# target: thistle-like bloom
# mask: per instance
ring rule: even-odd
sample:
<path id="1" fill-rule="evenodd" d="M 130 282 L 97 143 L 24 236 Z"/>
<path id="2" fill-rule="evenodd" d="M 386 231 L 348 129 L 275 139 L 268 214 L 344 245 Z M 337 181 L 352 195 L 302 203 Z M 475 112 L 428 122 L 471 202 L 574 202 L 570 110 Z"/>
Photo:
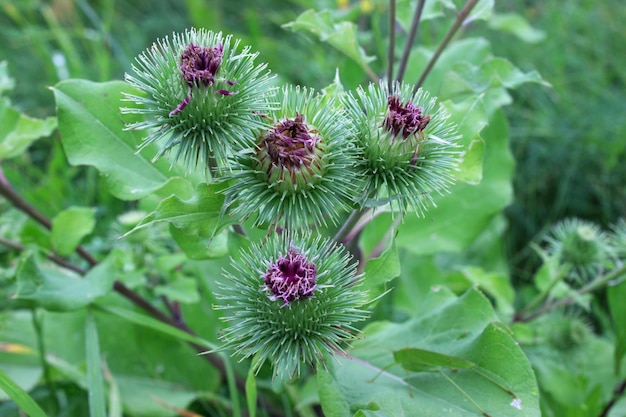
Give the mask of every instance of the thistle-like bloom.
<path id="1" fill-rule="evenodd" d="M 223 320 L 228 324 L 221 337 L 225 344 L 225 348 L 234 349 L 234 353 L 243 358 L 256 357 L 257 371 L 266 360 L 272 361 L 275 374 L 292 378 L 300 374 L 301 365 L 314 365 L 323 360 L 326 355 L 342 352 L 348 342 L 359 333 L 352 325 L 366 318 L 368 313 L 361 309 L 367 297 L 359 288 L 356 266 L 344 248 L 326 240 L 284 234 L 283 236 L 273 235 L 263 245 L 254 245 L 242 253 L 225 274 L 225 279 L 220 282 L 221 293 L 216 296 L 221 303 L 217 308 L 224 311 Z"/>
<path id="2" fill-rule="evenodd" d="M 356 160 L 356 150 L 352 141 L 352 128 L 337 107 L 315 95 L 313 90 L 301 89 L 297 87 L 287 86 L 282 89 L 279 98 L 282 102 L 281 109 L 266 114 L 271 126 L 258 132 L 256 140 L 250 143 L 247 150 L 239 153 L 233 161 L 234 183 L 226 191 L 227 199 L 231 204 L 233 214 L 245 217 L 257 213 L 256 224 L 271 224 L 283 226 L 289 229 L 336 222 L 338 215 L 352 207 L 358 191 L 359 175 L 355 172 Z"/>
<path id="3" fill-rule="evenodd" d="M 265 284 L 272 294 L 269 299 L 273 300 L 280 299 L 284 302 L 283 306 L 287 306 L 296 300 L 311 297 L 316 289 L 316 266 L 308 260 L 305 254 L 301 253 L 297 248 L 291 247 L 286 255 L 279 257 L 276 261 L 272 263 L 263 277 Z"/>
<path id="4" fill-rule="evenodd" d="M 414 93 L 411 85 L 395 83 L 390 92 L 384 82 L 370 85 L 367 89 L 358 88 L 355 94 L 346 94 L 344 102 L 357 129 L 357 146 L 361 151 L 359 168 L 364 173 L 365 185 L 359 202 L 364 206 L 379 206 L 389 203 L 392 210 L 406 211 L 410 209 L 422 215 L 433 202 L 432 193 L 444 194 L 454 182 L 454 172 L 457 168 L 461 153 L 457 142 L 460 137 L 454 124 L 449 121 L 449 115 L 442 106 L 437 106 L 436 98 L 430 98 L 429 94 L 421 89 Z"/>
<path id="5" fill-rule="evenodd" d="M 607 236 L 595 223 L 575 218 L 564 220 L 554 225 L 545 238 L 547 245 L 546 251 L 549 255 L 557 258 L 559 263 L 570 268 L 566 280 L 575 285 L 583 284 L 596 277 L 606 266 L 612 255 L 612 250 Z"/>
<path id="6" fill-rule="evenodd" d="M 149 133 L 142 146 L 155 142 L 161 143 L 161 148 L 155 159 L 175 149 L 174 160 L 182 159 L 190 166 L 196 166 L 200 161 L 205 167 L 219 163 L 224 163 L 229 155 L 240 148 L 253 131 L 264 126 L 264 120 L 260 115 L 271 109 L 274 90 L 269 87 L 270 77 L 265 64 L 256 65 L 254 61 L 258 54 L 250 52 L 250 47 L 239 48 L 240 41 L 209 31 L 192 29 L 158 41 L 149 49 L 140 54 L 132 68 L 134 75 L 126 74 L 126 81 L 141 92 L 126 95 L 126 100 L 136 102 L 140 107 L 122 108 L 123 113 L 143 114 L 146 120 L 127 126 L 131 129 L 148 129 Z"/>

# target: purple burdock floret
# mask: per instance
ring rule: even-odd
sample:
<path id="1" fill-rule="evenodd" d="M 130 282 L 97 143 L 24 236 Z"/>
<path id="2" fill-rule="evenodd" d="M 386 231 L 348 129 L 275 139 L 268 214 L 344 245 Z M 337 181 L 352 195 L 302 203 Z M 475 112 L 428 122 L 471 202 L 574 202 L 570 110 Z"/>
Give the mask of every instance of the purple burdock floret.
<path id="1" fill-rule="evenodd" d="M 313 296 L 316 286 L 316 266 L 308 260 L 305 254 L 298 251 L 295 247 L 291 247 L 286 255 L 279 256 L 277 260 L 271 263 L 263 277 L 266 286 L 271 292 L 270 299 L 275 301 L 279 299 L 283 301 L 283 307 L 289 305 L 296 300 L 308 298 Z"/>
<path id="2" fill-rule="evenodd" d="M 410 101 L 403 105 L 398 96 L 393 95 L 388 98 L 388 112 L 383 123 L 383 127 L 392 133 L 394 138 L 400 134 L 402 134 L 403 139 L 407 139 L 411 134 L 418 134 L 424 130 L 430 121 L 430 115 L 423 115 L 423 108 L 415 105 Z"/>
<path id="3" fill-rule="evenodd" d="M 184 79 L 190 87 L 194 85 L 199 86 L 202 84 L 207 87 L 215 82 L 215 77 L 221 65 L 223 53 L 223 46 L 221 43 L 212 47 L 202 47 L 193 44 L 189 44 L 181 56 L 180 72 L 181 71 Z"/>
<path id="4" fill-rule="evenodd" d="M 194 85 L 198 87 L 202 86 L 206 87 L 215 83 L 217 74 L 221 66 L 224 46 L 220 43 L 212 47 L 203 47 L 193 44 L 189 44 L 181 55 L 181 61 L 179 67 L 184 80 L 188 86 L 188 94 L 175 109 L 168 113 L 170 117 L 183 111 L 190 102 L 192 94 L 192 89 Z M 236 93 L 228 90 L 220 89 L 215 93 L 225 96 L 231 95 Z M 235 85 L 235 81 L 226 80 L 226 85 Z"/>
<path id="5" fill-rule="evenodd" d="M 274 166 L 281 166 L 291 170 L 310 166 L 312 160 L 316 158 L 315 147 L 318 141 L 318 137 L 311 134 L 301 114 L 297 114 L 295 119 L 287 119 L 279 123 L 272 128 L 264 139 L 263 144 L 266 152 Z"/>

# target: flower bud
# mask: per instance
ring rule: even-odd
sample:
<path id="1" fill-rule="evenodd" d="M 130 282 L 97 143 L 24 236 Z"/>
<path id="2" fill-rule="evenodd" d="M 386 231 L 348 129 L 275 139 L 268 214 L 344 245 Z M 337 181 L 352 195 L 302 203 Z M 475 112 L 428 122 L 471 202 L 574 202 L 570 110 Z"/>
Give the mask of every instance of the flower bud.
<path id="1" fill-rule="evenodd" d="M 357 148 L 361 150 L 359 170 L 364 173 L 365 185 L 359 202 L 364 206 L 379 206 L 389 203 L 392 210 L 404 212 L 410 209 L 421 215 L 432 203 L 432 193 L 445 193 L 454 181 L 454 174 L 460 159 L 460 152 L 457 141 L 460 137 L 454 124 L 449 122 L 449 115 L 442 106 L 436 107 L 436 100 L 423 90 L 413 92 L 411 85 L 395 83 L 390 92 L 385 83 L 371 84 L 367 89 L 358 88 L 355 94 L 347 94 L 343 100 L 356 127 Z"/>
<path id="2" fill-rule="evenodd" d="M 286 233 L 281 236 L 274 234 L 262 245 L 253 244 L 249 250 L 243 251 L 237 261 L 233 260 L 220 283 L 220 293 L 216 295 L 221 304 L 217 308 L 224 312 L 223 320 L 228 324 L 220 338 L 225 342 L 225 348 L 233 348 L 235 354 L 244 358 L 257 357 L 258 370 L 267 359 L 272 362 L 275 374 L 287 375 L 291 378 L 300 374 L 301 366 L 306 364 L 315 365 L 327 355 L 342 352 L 347 343 L 359 332 L 352 325 L 366 318 L 368 313 L 361 309 L 366 299 L 365 295 L 359 288 L 356 266 L 344 248 L 326 240 Z"/>
<path id="3" fill-rule="evenodd" d="M 556 257 L 560 264 L 567 266 L 570 270 L 566 279 L 570 284 L 581 285 L 596 277 L 602 270 L 610 259 L 611 251 L 607 236 L 595 223 L 575 218 L 562 220 L 553 227 L 545 238 L 547 245 L 547 252 L 549 256 Z"/>
<path id="4" fill-rule="evenodd" d="M 257 132 L 256 140 L 250 143 L 247 150 L 237 154 L 232 163 L 234 183 L 226 191 L 227 199 L 231 204 L 233 214 L 246 217 L 257 213 L 256 224 L 270 224 L 283 226 L 289 229 L 335 222 L 340 213 L 352 207 L 360 179 L 355 171 L 356 161 L 356 150 L 352 141 L 352 131 L 348 122 L 336 108 L 323 101 L 310 89 L 287 86 L 278 94 L 282 104 L 280 109 L 268 113 L 269 126 Z"/>
<path id="5" fill-rule="evenodd" d="M 136 94 L 126 94 L 126 100 L 138 103 L 139 107 L 123 108 L 121 112 L 145 115 L 145 120 L 129 125 L 128 129 L 148 129 L 149 133 L 142 146 L 158 141 L 162 146 L 155 159 L 175 149 L 174 160 L 181 159 L 193 168 L 200 162 L 205 168 L 217 162 L 223 164 L 229 155 L 240 148 L 253 131 L 265 125 L 261 115 L 271 109 L 274 89 L 269 88 L 270 77 L 265 64 L 255 65 L 256 53 L 251 53 L 249 47 L 239 48 L 240 41 L 211 31 L 190 29 L 181 34 L 174 34 L 171 38 L 160 39 L 149 49 L 140 54 L 132 67 L 133 75 L 126 73 L 125 80 L 141 92 Z"/>

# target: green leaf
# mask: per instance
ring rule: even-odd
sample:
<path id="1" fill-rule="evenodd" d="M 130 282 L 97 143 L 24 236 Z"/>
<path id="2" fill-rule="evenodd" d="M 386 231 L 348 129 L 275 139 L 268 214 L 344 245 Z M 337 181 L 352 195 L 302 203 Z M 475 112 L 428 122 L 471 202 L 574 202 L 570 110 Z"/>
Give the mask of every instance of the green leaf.
<path id="1" fill-rule="evenodd" d="M 189 181 L 177 176 L 168 162 L 164 159 L 152 164 L 151 159 L 157 154 L 156 146 L 148 146 L 140 152 L 136 151 L 142 140 L 142 132 L 125 130 L 125 125 L 119 110 L 124 92 L 136 94 L 126 83 L 118 81 L 103 83 L 96 83 L 84 80 L 68 80 L 58 83 L 53 89 L 56 102 L 61 139 L 70 164 L 94 166 L 106 179 L 110 192 L 115 196 L 124 200 L 136 200 L 155 192 L 165 196 L 174 193 L 185 196 L 191 192 Z M 124 102 L 125 107 L 132 104 Z"/>
<path id="2" fill-rule="evenodd" d="M 157 320 L 143 314 L 138 313 L 134 311 L 115 306 L 109 306 L 101 304 L 96 304 L 96 307 L 103 311 L 121 318 L 129 322 L 145 328 L 155 330 L 158 332 L 180 340 L 193 343 L 204 346 L 209 350 L 216 350 L 217 346 L 199 337 L 183 331 Z"/>
<path id="3" fill-rule="evenodd" d="M 154 289 L 156 295 L 165 296 L 172 301 L 177 301 L 183 303 L 194 303 L 199 301 L 200 297 L 195 279 L 182 276 L 179 276 L 172 281 L 167 283 L 166 285 L 158 286 Z"/>
<path id="4" fill-rule="evenodd" d="M 0 161 L 18 156 L 26 150 L 31 143 L 43 137 L 50 136 L 56 127 L 56 118 L 37 119 L 29 117 L 21 113 L 9 105 L 9 100 L 5 98 L 0 98 Z"/>
<path id="5" fill-rule="evenodd" d="M 481 132 L 487 126 L 489 117 L 486 110 L 481 96 L 472 96 L 467 99 L 457 103 L 450 101 L 446 101 L 443 105 L 452 116 L 452 120 L 456 121 L 458 126 L 458 130 L 462 137 L 460 144 L 464 150 L 463 159 L 459 167 L 459 171 L 456 175 L 457 179 L 466 183 L 473 185 L 477 185 L 482 181 L 483 175 L 483 163 L 486 144 L 481 136 Z"/>
<path id="6" fill-rule="evenodd" d="M 257 391 L 256 378 L 254 370 L 257 367 L 250 366 L 246 380 L 245 384 L 245 388 L 246 398 L 249 415 L 251 417 L 256 417 L 257 403 Z"/>
<path id="7" fill-rule="evenodd" d="M 418 409 L 420 417 L 461 416 L 505 416 L 540 417 L 538 390 L 530 363 L 507 328 L 498 321 L 488 299 L 472 288 L 459 298 L 443 288 L 439 288 L 416 306 L 412 317 L 403 323 L 375 322 L 364 329 L 364 334 L 347 357 L 339 357 L 329 363 L 332 368 L 330 375 L 334 386 L 331 393 L 319 393 L 323 409 L 326 401 L 348 401 L 351 407 L 346 415 L 366 409 L 371 410 L 372 403 L 391 415 L 414 415 Z"/>
<path id="8" fill-rule="evenodd" d="M 222 184 L 199 184 L 191 198 L 185 200 L 173 195 L 161 201 L 155 210 L 147 216 L 134 228 L 126 235 L 143 228 L 159 223 L 166 222 L 178 229 L 183 234 L 205 237 L 212 237 L 227 223 L 223 212 L 224 196 L 220 191 L 226 186 Z"/>
<path id="9" fill-rule="evenodd" d="M 199 236 L 194 229 L 191 234 L 184 232 L 170 223 L 170 234 L 187 257 L 192 260 L 202 260 L 222 257 L 228 254 L 229 231 L 225 230 L 214 236 Z"/>
<path id="10" fill-rule="evenodd" d="M 613 321 L 616 340 L 615 353 L 615 373 L 618 374 L 621 367 L 621 362 L 626 354 L 626 320 L 623 319 L 626 317 L 626 294 L 626 281 L 622 281 L 620 284 L 607 287 L 607 292 L 609 308 Z"/>
<path id="11" fill-rule="evenodd" d="M 104 384 L 100 352 L 100 347 L 98 335 L 98 330 L 92 312 L 88 310 L 87 314 L 85 330 L 87 373 L 89 400 L 90 417 L 106 417 L 105 395 Z"/>
<path id="12" fill-rule="evenodd" d="M 440 367 L 460 369 L 470 369 L 478 365 L 461 358 L 422 349 L 412 348 L 405 348 L 394 352 L 394 360 L 404 368 L 413 372 L 422 372 L 430 370 L 434 367 Z"/>
<path id="13" fill-rule="evenodd" d="M 33 399 L 18 385 L 14 382 L 0 369 L 0 387 L 18 406 L 22 410 L 30 417 L 48 417 Z"/>
<path id="14" fill-rule="evenodd" d="M 17 287 L 14 298 L 33 302 L 37 306 L 52 311 L 66 311 L 78 309 L 88 305 L 98 298 L 110 292 L 115 278 L 114 253 L 89 271 L 83 278 L 79 278 L 75 275 L 60 269 L 37 264 L 36 257 L 33 253 L 28 253 L 21 259 L 16 273 L 17 281 Z"/>
<path id="15" fill-rule="evenodd" d="M 368 260 L 364 270 L 365 276 L 363 280 L 363 289 L 368 292 L 368 297 L 371 301 L 385 292 L 386 288 L 386 283 L 392 280 L 400 275 L 400 262 L 397 249 L 394 244 L 384 251 L 379 257 Z"/>
<path id="16" fill-rule="evenodd" d="M 515 299 L 515 292 L 507 275 L 502 273 L 492 272 L 485 272 L 482 268 L 474 266 L 464 266 L 461 270 L 464 277 L 468 279 L 471 283 L 487 293 L 494 298 L 497 310 L 508 317 L 514 312 L 513 304 Z"/>
<path id="17" fill-rule="evenodd" d="M 545 86 L 549 86 L 536 71 L 523 72 L 516 67 L 509 61 L 503 58 L 489 56 L 485 59 L 479 62 L 473 62 L 463 61 L 453 66 L 452 70 L 444 81 L 442 93 L 447 96 L 452 96 L 464 93 L 470 93 L 481 94 L 490 89 L 501 87 L 508 89 L 514 89 L 525 83 L 538 83 Z M 453 75 L 459 77 L 462 82 L 454 82 L 449 78 Z"/>
<path id="18" fill-rule="evenodd" d="M 434 196 L 437 206 L 426 213 L 426 219 L 415 216 L 406 216 L 397 236 L 396 245 L 413 253 L 423 255 L 441 252 L 460 252 L 474 241 L 502 210 L 512 201 L 513 193 L 511 182 L 514 165 L 514 161 L 509 148 L 507 123 L 503 113 L 499 111 L 491 118 L 489 126 L 481 132 L 486 145 L 483 166 L 483 180 L 477 185 L 459 183 L 452 187 L 450 195 Z"/>
<path id="19" fill-rule="evenodd" d="M 525 18 L 518 14 L 512 13 L 502 13 L 492 16 L 487 22 L 488 26 L 493 29 L 513 34 L 521 40 L 528 43 L 537 43 L 545 39 L 546 35 L 543 31 L 533 28 Z"/>
<path id="20" fill-rule="evenodd" d="M 367 56 L 364 50 L 358 43 L 358 28 L 354 23 L 346 21 L 336 22 L 328 9 L 320 12 L 310 9 L 301 14 L 295 21 L 283 25 L 283 27 L 288 28 L 294 31 L 302 31 L 310 33 L 316 36 L 323 42 L 327 42 L 363 67 L 367 69 L 367 64 L 376 58 Z"/>
<path id="21" fill-rule="evenodd" d="M 321 365 L 317 367 L 316 377 L 319 395 L 324 416 L 329 417 L 344 417 L 350 415 L 349 401 L 341 392 L 340 388 L 337 382 L 326 367 Z"/>
<path id="22" fill-rule="evenodd" d="M 83 238 L 91 233 L 95 226 L 95 208 L 71 207 L 59 213 L 52 221 L 51 236 L 52 244 L 55 250 L 59 255 L 66 256 L 71 254 L 81 242 Z"/>

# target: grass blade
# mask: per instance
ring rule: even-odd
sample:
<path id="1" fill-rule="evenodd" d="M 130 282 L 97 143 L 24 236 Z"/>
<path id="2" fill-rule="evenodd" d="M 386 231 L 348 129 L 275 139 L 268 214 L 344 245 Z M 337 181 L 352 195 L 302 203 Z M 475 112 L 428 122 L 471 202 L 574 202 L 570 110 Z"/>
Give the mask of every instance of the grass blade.
<path id="1" fill-rule="evenodd" d="M 98 332 L 93 313 L 90 309 L 87 314 L 85 331 L 86 337 L 87 379 L 88 385 L 90 417 L 107 417 L 106 412 L 106 408 L 103 375 L 100 357 L 100 352 Z"/>
<path id="2" fill-rule="evenodd" d="M 28 394 L 28 393 L 21 388 L 0 369 L 0 387 L 17 405 L 21 409 L 30 417 L 47 417 L 47 416 L 34 400 Z"/>

